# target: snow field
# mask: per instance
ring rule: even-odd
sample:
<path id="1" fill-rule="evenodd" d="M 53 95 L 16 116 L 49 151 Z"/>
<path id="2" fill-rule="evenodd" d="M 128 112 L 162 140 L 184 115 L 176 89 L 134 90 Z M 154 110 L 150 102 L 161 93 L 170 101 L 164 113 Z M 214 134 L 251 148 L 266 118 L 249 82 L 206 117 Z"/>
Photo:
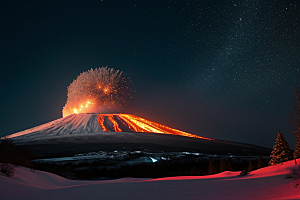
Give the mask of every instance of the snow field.
<path id="1" fill-rule="evenodd" d="M 69 180 L 47 172 L 39 171 L 31 172 L 28 168 L 16 167 L 15 176 L 10 178 L 0 175 L 0 191 L 2 200 L 11 199 L 70 199 L 74 200 L 79 199 L 269 199 L 300 199 L 300 186 L 296 185 L 300 183 L 300 179 L 296 180 L 292 178 L 287 179 L 288 167 L 294 166 L 294 161 L 289 161 L 279 165 L 271 166 L 250 172 L 248 176 L 239 176 L 239 172 L 224 172 L 219 174 L 204 176 L 189 176 L 169 177 L 154 179 L 146 179 L 124 178 L 115 180 L 85 181 Z M 296 161 L 300 164 L 300 158 Z"/>

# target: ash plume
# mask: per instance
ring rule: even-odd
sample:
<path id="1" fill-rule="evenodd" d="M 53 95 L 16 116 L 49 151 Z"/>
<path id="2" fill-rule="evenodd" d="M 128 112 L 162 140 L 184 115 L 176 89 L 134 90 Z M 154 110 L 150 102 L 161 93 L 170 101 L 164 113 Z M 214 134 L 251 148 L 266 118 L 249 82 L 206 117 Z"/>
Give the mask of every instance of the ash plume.
<path id="1" fill-rule="evenodd" d="M 68 86 L 67 91 L 67 100 L 63 108 L 62 112 L 63 118 L 71 114 L 84 113 L 95 113 L 107 111 L 117 111 L 129 105 L 131 98 L 132 89 L 129 87 L 132 83 L 128 77 L 123 76 L 123 72 L 112 68 L 104 67 L 100 67 L 95 69 L 91 69 L 85 72 L 83 72 Z"/>

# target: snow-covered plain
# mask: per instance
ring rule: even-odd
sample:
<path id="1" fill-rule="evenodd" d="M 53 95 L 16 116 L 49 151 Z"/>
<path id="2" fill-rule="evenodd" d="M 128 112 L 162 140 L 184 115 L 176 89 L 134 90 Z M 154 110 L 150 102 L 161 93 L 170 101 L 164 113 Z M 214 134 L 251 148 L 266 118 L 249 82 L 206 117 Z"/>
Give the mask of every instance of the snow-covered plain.
<path id="1" fill-rule="evenodd" d="M 239 176 L 239 172 L 224 172 L 216 175 L 200 176 L 192 176 L 170 177 L 155 179 L 146 179 L 124 178 L 115 180 L 85 181 L 69 180 L 47 172 L 39 171 L 32 172 L 26 168 L 16 167 L 15 176 L 11 178 L 0 175 L 0 196 L 1 200 L 12 199 L 28 199 L 32 200 L 37 199 L 70 199 L 74 200 L 79 199 L 162 199 L 186 199 L 282 199 L 300 199 L 300 184 L 300 179 L 296 180 L 292 178 L 286 178 L 288 172 L 287 168 L 295 165 L 293 160 L 279 165 L 271 166 L 254 171 L 246 176 Z M 300 158 L 296 161 L 300 164 Z"/>

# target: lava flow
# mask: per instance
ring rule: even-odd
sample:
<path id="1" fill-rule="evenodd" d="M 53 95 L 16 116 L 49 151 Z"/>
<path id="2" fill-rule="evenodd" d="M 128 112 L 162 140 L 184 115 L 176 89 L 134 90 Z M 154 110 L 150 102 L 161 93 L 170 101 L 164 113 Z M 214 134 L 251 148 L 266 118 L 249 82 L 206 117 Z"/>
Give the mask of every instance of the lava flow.
<path id="1" fill-rule="evenodd" d="M 210 140 L 215 140 L 213 139 L 199 136 L 185 132 L 175 129 L 169 127 L 161 124 L 150 121 L 140 117 L 128 114 L 99 114 L 98 117 L 98 122 L 99 124 L 102 128 L 104 132 L 110 131 L 108 130 L 110 129 L 106 127 L 108 123 L 104 123 L 110 121 L 113 127 L 115 133 L 116 132 L 125 132 L 119 127 L 119 123 L 121 123 L 132 131 L 135 132 L 143 132 L 152 133 L 165 134 L 178 135 L 188 137 L 203 139 Z M 120 119 L 118 120 L 115 119 Z"/>

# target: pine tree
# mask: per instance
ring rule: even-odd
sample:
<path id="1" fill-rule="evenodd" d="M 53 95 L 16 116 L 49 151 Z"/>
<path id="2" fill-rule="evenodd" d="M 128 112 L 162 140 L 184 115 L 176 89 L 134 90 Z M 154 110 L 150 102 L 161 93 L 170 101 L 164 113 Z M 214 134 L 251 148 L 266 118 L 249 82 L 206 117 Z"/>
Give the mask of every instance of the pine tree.
<path id="1" fill-rule="evenodd" d="M 300 134 L 297 134 L 296 137 L 296 143 L 294 152 L 293 157 L 295 159 L 300 158 Z"/>
<path id="2" fill-rule="evenodd" d="M 290 160 L 291 156 L 291 152 L 289 148 L 288 144 L 280 131 L 279 131 L 277 136 L 276 139 L 274 147 L 273 145 L 273 150 L 270 155 L 271 159 L 269 162 L 269 165 L 273 165 L 285 162 L 286 161 Z"/>
<path id="3" fill-rule="evenodd" d="M 262 157 L 262 155 L 260 155 L 260 157 L 257 162 L 257 169 L 259 169 L 265 167 L 265 163 Z"/>
<path id="4" fill-rule="evenodd" d="M 223 157 L 220 162 L 220 172 L 227 171 L 229 170 L 229 166 L 227 160 Z"/>
<path id="5" fill-rule="evenodd" d="M 214 161 L 210 160 L 209 168 L 208 169 L 208 173 L 209 175 L 219 173 L 220 172 L 218 168 L 218 167 Z"/>
<path id="6" fill-rule="evenodd" d="M 253 160 L 249 160 L 248 172 L 255 170 L 256 170 L 256 166 Z"/>
<path id="7" fill-rule="evenodd" d="M 297 96 L 297 104 L 293 103 L 294 110 L 293 114 L 289 117 L 291 118 L 290 122 L 294 129 L 292 132 L 294 135 L 296 139 L 296 143 L 295 147 L 294 156 L 293 154 L 294 159 L 300 158 L 300 93 L 295 85 L 295 88 Z"/>

